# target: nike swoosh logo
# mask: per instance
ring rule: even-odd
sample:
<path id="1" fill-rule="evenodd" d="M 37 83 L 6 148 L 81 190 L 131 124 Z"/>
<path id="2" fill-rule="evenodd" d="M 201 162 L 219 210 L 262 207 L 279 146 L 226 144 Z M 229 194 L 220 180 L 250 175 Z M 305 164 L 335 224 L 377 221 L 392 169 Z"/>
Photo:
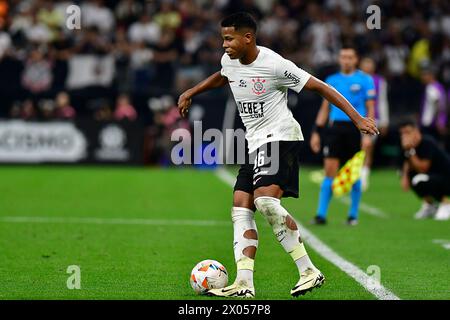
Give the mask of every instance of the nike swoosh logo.
<path id="1" fill-rule="evenodd" d="M 310 282 L 316 279 L 312 279 L 310 280 L 309 280 L 305 282 L 300 284 L 294 288 L 294 290 L 300 287 L 301 286 L 305 285 L 305 284 Z"/>
<path id="2" fill-rule="evenodd" d="M 247 293 L 251 295 L 252 296 L 254 296 L 252 292 L 251 291 L 247 289 L 247 290 L 244 291 L 240 291 L 235 294 L 235 296 L 245 296 Z"/>
<path id="3" fill-rule="evenodd" d="M 236 82 L 231 80 L 228 82 L 231 83 Z"/>

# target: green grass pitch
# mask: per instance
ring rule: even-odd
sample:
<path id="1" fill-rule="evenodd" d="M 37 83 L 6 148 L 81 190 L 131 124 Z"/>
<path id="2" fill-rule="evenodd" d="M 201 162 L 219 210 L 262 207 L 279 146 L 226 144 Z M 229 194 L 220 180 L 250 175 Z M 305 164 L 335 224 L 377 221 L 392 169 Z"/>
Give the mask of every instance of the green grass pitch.
<path id="1" fill-rule="evenodd" d="M 0 171 L 0 299 L 213 299 L 195 295 L 189 284 L 190 271 L 197 262 L 207 258 L 219 260 L 228 268 L 231 282 L 235 277 L 230 216 L 232 189 L 210 170 L 178 169 L 62 167 L 4 166 Z M 348 206 L 334 199 L 330 207 L 329 224 L 325 227 L 308 225 L 316 209 L 319 186 L 310 180 L 311 169 L 302 169 L 300 177 L 300 199 L 287 199 L 282 201 L 294 217 L 319 238 L 343 257 L 365 271 L 372 265 L 380 267 L 382 284 L 402 299 L 450 299 L 450 251 L 441 244 L 450 241 L 450 221 L 414 220 L 412 216 L 421 204 L 412 193 L 402 193 L 395 170 L 375 170 L 371 177 L 371 188 L 363 197 L 363 202 L 382 211 L 387 216 L 381 217 L 361 212 L 359 226 L 351 228 L 344 224 Z M 260 242 L 255 267 L 255 282 L 257 299 L 292 299 L 288 292 L 298 279 L 295 265 L 277 242 L 266 222 L 257 214 Z M 306 245 L 312 259 L 327 277 L 326 285 L 298 299 L 376 299 L 373 295 L 346 274 Z M 66 285 L 69 275 L 66 271 L 69 265 L 78 265 L 81 270 L 81 289 L 69 290 Z"/>

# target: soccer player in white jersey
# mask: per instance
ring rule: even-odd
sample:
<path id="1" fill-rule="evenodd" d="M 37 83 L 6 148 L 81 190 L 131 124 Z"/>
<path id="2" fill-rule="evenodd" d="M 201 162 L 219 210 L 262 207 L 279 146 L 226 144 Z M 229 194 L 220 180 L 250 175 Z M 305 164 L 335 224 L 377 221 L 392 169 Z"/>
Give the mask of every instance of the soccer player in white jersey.
<path id="1" fill-rule="evenodd" d="M 281 204 L 281 197 L 298 197 L 299 146 L 303 138 L 300 126 L 294 118 L 287 106 L 287 90 L 292 89 L 298 93 L 304 88 L 314 91 L 343 110 L 362 133 L 379 134 L 373 119 L 362 117 L 342 95 L 329 86 L 269 49 L 256 45 L 257 24 L 249 13 L 241 12 L 230 15 L 221 21 L 221 31 L 225 53 L 221 61 L 222 69 L 179 96 L 178 106 L 182 116 L 186 116 L 194 96 L 205 91 L 229 84 L 237 104 L 239 112 L 245 126 L 249 152 L 258 154 L 260 149 L 265 148 L 270 149 L 271 144 L 278 143 L 279 168 L 276 173 L 264 174 L 263 168 L 268 167 L 263 157 L 256 157 L 255 162 L 243 164 L 239 171 L 233 194 L 233 206 L 231 211 L 234 233 L 234 253 L 237 266 L 237 276 L 235 282 L 226 288 L 209 290 L 208 294 L 213 296 L 250 298 L 256 296 L 253 281 L 254 261 L 258 244 L 258 236 L 254 216 L 256 209 L 261 213 L 272 227 L 276 237 L 287 253 L 291 255 L 299 271 L 300 279 L 290 292 L 294 296 L 302 295 L 316 287 L 321 286 L 325 279 L 323 275 L 310 260 L 303 244 L 297 225 L 292 216 Z"/>

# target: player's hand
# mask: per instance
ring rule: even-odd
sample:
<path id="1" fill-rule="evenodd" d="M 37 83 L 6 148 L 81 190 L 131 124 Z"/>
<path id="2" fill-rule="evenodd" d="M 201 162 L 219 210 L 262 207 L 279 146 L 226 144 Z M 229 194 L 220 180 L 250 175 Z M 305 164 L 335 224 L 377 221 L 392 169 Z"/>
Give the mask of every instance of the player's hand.
<path id="1" fill-rule="evenodd" d="M 180 96 L 177 103 L 179 112 L 180 114 L 183 118 L 187 116 L 188 110 L 192 103 L 192 99 L 190 93 L 189 95 L 189 91 L 190 90 L 186 91 L 182 94 Z"/>
<path id="2" fill-rule="evenodd" d="M 318 153 L 320 152 L 321 144 L 320 137 L 319 133 L 315 132 L 313 132 L 311 136 L 310 142 L 310 146 L 312 150 L 314 153 Z"/>
<path id="3" fill-rule="evenodd" d="M 364 134 L 377 135 L 379 134 L 379 131 L 376 126 L 375 120 L 371 118 L 368 118 L 364 117 L 366 118 L 361 118 L 356 124 L 357 128 L 361 131 L 360 132 Z"/>
<path id="4" fill-rule="evenodd" d="M 409 137 L 405 135 L 402 135 L 401 138 L 401 145 L 404 150 L 408 150 L 415 147 L 414 140 Z"/>
<path id="5" fill-rule="evenodd" d="M 410 187 L 410 183 L 409 178 L 405 175 L 403 175 L 401 179 L 401 184 L 403 191 L 409 191 Z"/>

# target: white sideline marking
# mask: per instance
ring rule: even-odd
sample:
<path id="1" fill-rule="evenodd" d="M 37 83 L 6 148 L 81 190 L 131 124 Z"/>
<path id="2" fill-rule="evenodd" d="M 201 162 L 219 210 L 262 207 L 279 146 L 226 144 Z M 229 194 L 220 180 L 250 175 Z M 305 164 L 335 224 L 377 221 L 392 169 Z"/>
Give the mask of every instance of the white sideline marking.
<path id="1" fill-rule="evenodd" d="M 222 168 L 220 168 L 216 170 L 216 175 L 224 182 L 232 187 L 234 187 L 234 185 L 236 181 L 236 177 L 231 174 L 226 170 Z"/>
<path id="2" fill-rule="evenodd" d="M 360 211 L 368 214 L 374 216 L 381 218 L 389 218 L 389 215 L 383 211 L 378 208 L 372 206 L 362 201 L 360 201 L 360 205 L 359 207 Z M 322 180 L 323 180 L 324 175 L 322 170 L 317 170 L 310 173 L 309 177 L 312 182 L 317 184 L 320 185 Z M 351 201 L 350 197 L 347 196 L 343 197 L 334 197 L 339 201 L 347 205 L 348 205 L 352 202 Z"/>
<path id="3" fill-rule="evenodd" d="M 432 242 L 436 244 L 441 245 L 444 249 L 449 250 L 450 250 L 450 240 L 442 239 L 433 239 L 433 241 Z"/>
<path id="4" fill-rule="evenodd" d="M 388 215 L 384 212 L 378 208 L 372 206 L 366 203 L 361 201 L 359 207 L 361 211 L 371 215 L 374 216 L 382 218 L 388 218 Z M 350 197 L 346 196 L 344 197 L 336 197 L 338 201 L 339 201 L 347 205 L 351 205 L 351 201 Z"/>
<path id="5" fill-rule="evenodd" d="M 396 295 L 386 288 L 380 283 L 374 285 L 374 279 L 368 275 L 355 265 L 342 257 L 318 238 L 301 224 L 297 220 L 297 224 L 302 237 L 309 245 L 313 249 L 324 258 L 329 261 L 355 280 L 378 299 L 381 300 L 401 300 Z M 218 177 L 227 184 L 233 186 L 230 181 L 234 183 L 234 178 L 229 172 L 222 168 L 220 168 L 216 171 Z"/>
<path id="6" fill-rule="evenodd" d="M 111 218 L 80 217 L 37 217 L 15 216 L 4 216 L 0 218 L 0 222 L 15 223 L 62 223 L 85 224 L 107 224 L 130 225 L 161 225 L 182 226 L 186 225 L 193 226 L 203 226 L 207 227 L 214 226 L 230 226 L 230 222 L 217 220 L 181 220 L 159 219 L 133 219 Z"/>

